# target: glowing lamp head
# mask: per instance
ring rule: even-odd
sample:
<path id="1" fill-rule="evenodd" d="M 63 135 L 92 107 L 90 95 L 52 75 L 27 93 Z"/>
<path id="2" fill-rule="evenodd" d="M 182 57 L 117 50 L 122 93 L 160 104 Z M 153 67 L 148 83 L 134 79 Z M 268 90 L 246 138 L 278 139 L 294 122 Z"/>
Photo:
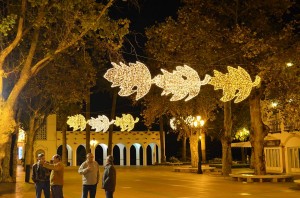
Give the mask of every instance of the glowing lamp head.
<path id="1" fill-rule="evenodd" d="M 198 122 L 196 121 L 193 122 L 194 127 L 197 127 L 198 126 Z"/>
<path id="2" fill-rule="evenodd" d="M 200 120 L 200 126 L 203 126 L 205 122 L 204 120 Z"/>
<path id="3" fill-rule="evenodd" d="M 277 107 L 278 103 L 276 102 L 272 102 L 271 105 L 273 108 Z"/>

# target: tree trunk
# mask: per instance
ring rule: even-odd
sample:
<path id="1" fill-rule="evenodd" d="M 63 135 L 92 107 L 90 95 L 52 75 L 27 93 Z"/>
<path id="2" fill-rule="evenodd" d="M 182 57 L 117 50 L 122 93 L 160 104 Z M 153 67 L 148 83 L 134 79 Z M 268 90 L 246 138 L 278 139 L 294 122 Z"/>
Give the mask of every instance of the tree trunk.
<path id="1" fill-rule="evenodd" d="M 165 139 L 164 130 L 163 121 L 163 117 L 161 116 L 159 117 L 160 133 L 160 137 L 161 153 L 161 163 L 165 163 L 166 162 L 165 149 Z"/>
<path id="2" fill-rule="evenodd" d="M 198 159 L 199 161 L 198 156 L 198 138 L 199 138 L 197 134 L 199 133 L 192 134 L 194 133 L 191 133 L 190 139 L 190 143 L 191 159 L 191 166 L 194 167 L 198 167 Z"/>
<path id="3" fill-rule="evenodd" d="M 185 162 L 187 161 L 186 150 L 186 141 L 187 139 L 185 135 L 182 137 L 182 161 Z"/>
<path id="4" fill-rule="evenodd" d="M 224 103 L 224 133 L 222 138 L 221 136 L 222 150 L 222 173 L 224 176 L 228 176 L 231 172 L 232 161 L 231 146 L 231 136 L 232 124 L 231 105 L 231 101 Z"/>
<path id="5" fill-rule="evenodd" d="M 0 182 L 10 182 L 12 181 L 10 177 L 8 177 L 8 171 L 7 173 L 8 168 L 8 164 L 5 162 L 10 152 L 9 150 L 11 141 L 11 134 L 14 132 L 16 124 L 15 122 L 14 115 L 13 106 L 6 106 L 9 104 L 4 104 L 3 99 L 2 97 L 0 100 Z"/>
<path id="6" fill-rule="evenodd" d="M 34 162 L 33 147 L 34 143 L 35 119 L 32 117 L 30 117 L 29 129 L 27 132 L 26 136 L 27 136 L 26 140 L 25 151 L 26 152 L 25 159 L 25 182 L 29 182 L 31 173 L 30 174 L 31 166 L 32 166 Z"/>
<path id="7" fill-rule="evenodd" d="M 62 126 L 62 162 L 66 167 L 68 164 L 68 160 L 67 145 L 67 124 L 65 121 Z"/>
<path id="8" fill-rule="evenodd" d="M 90 144 L 90 130 L 91 128 L 89 124 L 86 124 L 86 131 L 85 129 L 86 133 L 86 154 L 91 153 Z M 90 115 L 90 91 L 89 89 L 86 97 L 86 120 L 90 120 L 91 116 Z"/>
<path id="9" fill-rule="evenodd" d="M 111 120 L 115 119 L 116 104 L 117 100 L 117 89 L 115 88 L 114 87 L 113 92 L 112 104 L 111 113 Z M 113 125 L 110 125 L 109 129 L 108 146 L 108 153 L 106 154 L 111 155 L 113 154 L 112 148 L 112 144 L 113 130 Z"/>
<path id="10" fill-rule="evenodd" d="M 250 137 L 250 141 L 252 146 L 254 150 L 253 154 L 253 158 L 254 162 L 253 161 L 254 169 L 254 174 L 258 175 L 262 175 L 266 174 L 265 162 L 264 155 L 264 139 L 268 132 L 267 130 L 264 130 L 264 125 L 261 118 L 260 99 L 260 94 L 259 90 L 254 90 L 254 92 L 252 96 L 251 96 L 249 100 L 250 106 L 251 124 Z"/>
<path id="11" fill-rule="evenodd" d="M 2 170 L 1 174 L 2 178 L 1 182 L 5 183 L 9 183 L 14 182 L 13 178 L 11 174 L 11 154 L 12 138 L 12 134 L 8 135 L 8 142 L 4 145 L 6 145 L 4 151 L 6 154 L 3 159 L 1 164 Z"/>
<path id="12" fill-rule="evenodd" d="M 18 133 L 19 135 L 18 130 L 20 129 L 15 129 L 18 131 L 13 135 L 12 140 L 13 140 L 12 143 L 11 160 L 11 174 L 13 182 L 16 182 L 16 177 L 18 161 L 18 145 L 17 147 L 18 139 Z"/>

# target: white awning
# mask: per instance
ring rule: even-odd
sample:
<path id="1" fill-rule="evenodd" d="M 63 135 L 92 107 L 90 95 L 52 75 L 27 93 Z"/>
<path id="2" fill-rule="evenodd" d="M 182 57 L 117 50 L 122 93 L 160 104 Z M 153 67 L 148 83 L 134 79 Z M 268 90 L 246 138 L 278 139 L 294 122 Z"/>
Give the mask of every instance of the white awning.
<path id="1" fill-rule="evenodd" d="M 243 142 L 231 143 L 231 147 L 251 147 L 251 145 L 250 141 L 246 141 L 248 142 Z"/>

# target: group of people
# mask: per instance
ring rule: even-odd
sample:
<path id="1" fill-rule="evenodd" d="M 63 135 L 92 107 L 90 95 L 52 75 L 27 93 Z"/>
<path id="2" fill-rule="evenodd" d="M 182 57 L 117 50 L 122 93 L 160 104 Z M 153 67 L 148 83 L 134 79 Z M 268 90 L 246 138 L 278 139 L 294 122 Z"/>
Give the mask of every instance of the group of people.
<path id="1" fill-rule="evenodd" d="M 63 198 L 64 166 L 61 161 L 61 157 L 57 154 L 52 157 L 53 163 L 49 163 L 45 161 L 45 156 L 42 152 L 38 157 L 37 163 L 33 164 L 33 170 L 32 179 L 35 184 L 36 194 L 36 198 L 40 198 L 43 190 L 45 198 L 50 198 L 50 190 L 51 188 L 52 198 Z M 82 177 L 82 198 L 87 198 L 89 193 L 90 198 L 95 198 L 96 194 L 97 186 L 100 179 L 99 164 L 95 161 L 92 153 L 88 153 L 86 156 L 86 160 L 81 165 L 78 170 L 78 172 Z M 102 180 L 102 187 L 105 191 L 106 198 L 113 198 L 113 194 L 115 190 L 116 182 L 116 171 L 113 164 L 113 156 L 109 155 L 106 159 L 106 165 L 104 166 L 104 170 Z"/>

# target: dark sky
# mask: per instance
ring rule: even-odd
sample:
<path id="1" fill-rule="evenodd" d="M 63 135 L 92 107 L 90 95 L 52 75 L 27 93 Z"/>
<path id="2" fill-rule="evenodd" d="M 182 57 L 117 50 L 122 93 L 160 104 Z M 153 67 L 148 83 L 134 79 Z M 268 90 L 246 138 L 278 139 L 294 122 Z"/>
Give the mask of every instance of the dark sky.
<path id="1" fill-rule="evenodd" d="M 176 16 L 177 11 L 180 4 L 180 0 L 140 0 L 141 4 L 138 8 L 127 1 L 118 0 L 110 13 L 113 18 L 126 18 L 131 21 L 130 25 L 130 29 L 131 33 L 125 37 L 129 42 L 135 46 L 131 46 L 128 42 L 125 41 L 125 46 L 123 50 L 123 55 L 126 61 L 129 62 L 143 61 L 141 57 L 135 57 L 135 52 L 139 55 L 143 56 L 143 48 L 146 42 L 146 38 L 144 34 L 145 28 L 153 26 L 156 22 L 160 22 L 164 21 L 166 17 L 171 16 Z M 111 104 L 111 97 L 106 93 L 98 93 L 91 96 L 91 108 L 92 114 L 104 114 L 108 116 L 110 114 Z M 140 107 L 132 107 L 129 97 L 118 97 L 117 104 L 117 115 L 123 113 L 130 113 L 139 116 L 141 110 Z"/>
<path id="2" fill-rule="evenodd" d="M 125 37 L 135 46 L 129 45 L 127 41 L 123 50 L 123 56 L 127 62 L 143 61 L 143 58 L 130 55 L 136 53 L 143 56 L 143 48 L 146 41 L 146 38 L 144 34 L 146 27 L 150 27 L 157 22 L 162 22 L 167 16 L 176 16 L 176 13 L 180 4 L 180 0 L 141 0 L 142 3 L 139 8 L 135 7 L 126 1 L 119 0 L 110 14 L 115 18 L 126 18 L 130 20 L 130 31 L 133 32 Z M 103 115 L 110 116 L 111 106 L 112 101 L 108 93 L 98 93 L 91 96 L 91 116 Z M 135 127 L 134 130 L 148 130 L 141 121 L 142 117 L 140 115 L 142 109 L 138 106 L 132 106 L 129 97 L 122 97 L 118 96 L 116 112 L 116 116 L 121 116 L 122 113 L 130 113 L 135 117 L 139 116 L 140 120 Z M 178 148 L 180 148 L 180 142 L 177 141 L 176 135 L 169 133 L 166 136 L 166 151 L 167 159 L 172 156 L 178 156 Z M 152 130 L 159 130 L 158 125 L 154 125 Z"/>
<path id="3" fill-rule="evenodd" d="M 178 9 L 180 5 L 180 0 L 140 0 L 141 4 L 138 7 L 131 4 L 126 1 L 118 1 L 118 4 L 113 8 L 112 14 L 117 18 L 126 18 L 131 21 L 130 25 L 130 29 L 131 33 L 125 37 L 131 42 L 126 42 L 123 51 L 123 55 L 127 62 L 134 62 L 138 60 L 143 61 L 143 57 L 136 56 L 134 54 L 143 55 L 143 48 L 146 41 L 145 33 L 145 28 L 153 26 L 156 23 L 163 22 L 166 18 L 170 16 L 175 17 Z"/>

